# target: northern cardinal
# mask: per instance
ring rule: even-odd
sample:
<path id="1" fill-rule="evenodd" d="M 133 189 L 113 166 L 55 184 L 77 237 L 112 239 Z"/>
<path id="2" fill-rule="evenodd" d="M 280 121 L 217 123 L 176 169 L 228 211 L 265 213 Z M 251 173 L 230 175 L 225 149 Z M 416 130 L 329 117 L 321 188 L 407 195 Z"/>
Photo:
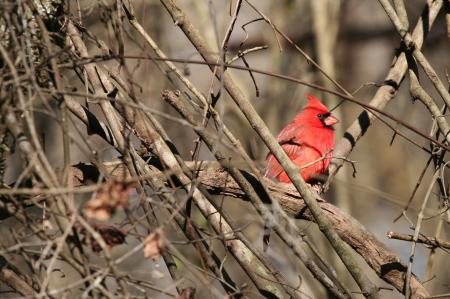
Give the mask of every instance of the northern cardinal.
<path id="1" fill-rule="evenodd" d="M 327 171 L 332 153 L 334 142 L 334 131 L 333 127 L 339 120 L 331 115 L 327 107 L 312 95 L 307 95 L 308 103 L 304 110 L 297 114 L 291 123 L 290 123 L 277 135 L 277 140 L 288 156 L 295 164 L 301 168 L 300 172 L 303 178 L 307 182 L 311 182 Z M 265 176 L 272 178 L 284 183 L 289 183 L 291 182 L 288 176 L 273 154 L 269 153 L 267 157 L 267 163 Z"/>

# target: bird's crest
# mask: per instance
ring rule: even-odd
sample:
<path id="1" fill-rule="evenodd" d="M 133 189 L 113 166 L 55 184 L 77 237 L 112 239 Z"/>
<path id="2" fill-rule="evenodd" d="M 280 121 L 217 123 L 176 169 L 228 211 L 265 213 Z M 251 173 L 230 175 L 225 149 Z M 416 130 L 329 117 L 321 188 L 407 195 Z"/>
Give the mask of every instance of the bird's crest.
<path id="1" fill-rule="evenodd" d="M 327 107 L 318 99 L 315 97 L 311 95 L 306 95 L 308 100 L 308 103 L 305 109 L 314 109 L 319 110 L 328 111 Z"/>

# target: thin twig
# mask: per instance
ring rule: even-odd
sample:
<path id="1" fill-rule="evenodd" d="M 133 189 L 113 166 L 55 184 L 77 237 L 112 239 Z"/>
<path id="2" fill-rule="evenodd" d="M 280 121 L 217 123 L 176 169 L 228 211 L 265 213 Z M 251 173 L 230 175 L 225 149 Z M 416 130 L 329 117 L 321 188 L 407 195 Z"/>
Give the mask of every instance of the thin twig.
<path id="1" fill-rule="evenodd" d="M 415 242 L 424 244 L 434 248 L 437 248 L 450 249 L 450 241 L 447 241 L 439 239 L 435 237 L 428 237 L 420 234 Z M 414 242 L 414 235 L 403 234 L 391 231 L 387 233 L 386 232 L 386 236 L 391 239 L 395 239 L 404 241 L 413 242 Z"/>
<path id="2" fill-rule="evenodd" d="M 419 237 L 421 226 L 424 215 L 424 211 L 432 192 L 434 185 L 440 174 L 439 168 L 435 173 L 430 183 L 429 187 L 422 203 L 421 208 L 417 217 L 413 239 L 411 247 L 411 250 L 409 258 L 408 263 L 405 279 L 405 298 L 409 299 L 412 293 L 411 288 L 412 264 L 413 264 L 415 252 L 417 241 Z"/>

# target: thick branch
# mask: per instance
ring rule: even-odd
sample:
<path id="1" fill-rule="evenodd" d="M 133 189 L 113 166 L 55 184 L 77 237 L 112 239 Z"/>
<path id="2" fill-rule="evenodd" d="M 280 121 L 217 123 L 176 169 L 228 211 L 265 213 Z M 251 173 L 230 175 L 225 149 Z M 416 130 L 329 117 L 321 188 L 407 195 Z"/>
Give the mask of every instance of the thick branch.
<path id="1" fill-rule="evenodd" d="M 356 251 L 377 274 L 381 278 L 393 286 L 400 292 L 404 292 L 404 276 L 407 268 L 401 261 L 400 257 L 379 240 L 360 223 L 355 219 L 345 213 L 335 206 L 323 200 L 319 200 L 319 205 L 323 212 L 328 218 L 341 238 Z M 217 162 L 204 162 L 201 169 L 197 169 L 198 180 L 210 193 L 230 196 L 238 199 L 248 200 L 239 186 L 230 176 L 227 171 L 219 166 Z M 278 201 L 285 212 L 292 217 L 309 221 L 315 221 L 304 201 L 293 187 L 289 185 L 278 184 L 265 178 L 265 182 L 269 187 L 270 196 Z M 78 184 L 85 181 L 96 181 L 92 176 L 94 167 L 89 167 L 85 165 L 74 166 L 74 171 Z M 427 297 L 428 293 L 417 277 L 413 275 L 411 279 L 411 287 L 413 298 Z M 113 172 L 112 177 L 122 178 L 126 167 L 116 163 L 104 165 Z M 249 180 L 255 190 L 260 191 L 261 189 L 257 179 L 251 174 L 242 170 L 243 175 Z M 188 167 L 196 167 L 193 165 L 188 163 Z"/>
<path id="2" fill-rule="evenodd" d="M 328 218 L 341 238 L 361 255 L 371 268 L 375 270 L 379 277 L 391 284 L 401 292 L 403 292 L 404 279 L 403 278 L 406 268 L 401 262 L 400 257 L 380 241 L 361 224 L 357 220 L 346 214 L 334 205 L 324 201 L 319 201 L 319 205 L 324 213 Z M 271 196 L 279 201 L 284 211 L 293 217 L 310 221 L 314 221 L 314 217 L 312 216 L 305 203 L 298 195 L 295 189 L 290 186 L 282 186 L 273 182 L 268 182 Z M 223 194 L 245 199 L 242 192 L 237 185 L 226 173 L 222 168 L 209 168 L 199 172 L 200 180 L 212 193 Z M 411 287 L 416 297 L 424 297 L 428 295 L 426 290 L 421 284 L 415 276 L 411 281 Z"/>

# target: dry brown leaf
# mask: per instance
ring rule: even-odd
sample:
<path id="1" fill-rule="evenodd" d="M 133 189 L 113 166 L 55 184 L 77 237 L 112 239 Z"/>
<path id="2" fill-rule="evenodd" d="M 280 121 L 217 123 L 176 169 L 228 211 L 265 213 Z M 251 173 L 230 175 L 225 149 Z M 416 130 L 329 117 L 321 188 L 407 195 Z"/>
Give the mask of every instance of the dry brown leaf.
<path id="1" fill-rule="evenodd" d="M 72 167 L 71 170 L 71 176 L 70 176 L 72 179 L 71 185 L 75 187 L 80 186 L 83 184 L 83 174 L 82 170 L 79 169 L 75 167 Z"/>
<path id="2" fill-rule="evenodd" d="M 84 211 L 85 215 L 89 218 L 93 218 L 102 221 L 107 221 L 113 215 L 117 208 L 123 208 L 128 201 L 129 195 L 134 187 L 134 183 L 127 183 L 116 181 L 114 181 L 105 185 L 104 185 L 99 189 L 95 195 L 95 197 L 87 202 L 84 207 Z"/>
<path id="3" fill-rule="evenodd" d="M 127 230 L 110 225 L 104 224 L 91 224 L 92 228 L 100 234 L 102 238 L 109 248 L 125 243 L 128 232 Z M 83 236 L 82 242 L 85 244 L 88 240 L 92 250 L 95 252 L 99 252 L 103 250 L 100 245 L 93 236 L 86 237 L 87 233 L 85 229 L 81 229 L 81 233 L 84 237 Z"/>
<path id="4" fill-rule="evenodd" d="M 125 243 L 127 234 L 128 233 L 126 230 L 110 225 L 99 224 L 94 226 L 94 229 L 99 232 L 105 242 L 109 248 Z M 91 235 L 91 247 L 94 252 L 99 252 L 102 250 L 101 247 L 95 239 Z"/>
<path id="5" fill-rule="evenodd" d="M 177 299 L 191 299 L 195 298 L 195 295 L 196 289 L 192 287 L 188 287 L 188 288 L 183 289 L 180 294 L 175 298 Z"/>
<path id="6" fill-rule="evenodd" d="M 158 259 L 160 256 L 162 251 L 165 250 L 166 246 L 165 241 L 164 242 L 165 237 L 164 232 L 162 228 L 157 228 L 148 236 L 144 242 L 144 256 L 147 258 L 151 258 L 154 260 Z"/>

